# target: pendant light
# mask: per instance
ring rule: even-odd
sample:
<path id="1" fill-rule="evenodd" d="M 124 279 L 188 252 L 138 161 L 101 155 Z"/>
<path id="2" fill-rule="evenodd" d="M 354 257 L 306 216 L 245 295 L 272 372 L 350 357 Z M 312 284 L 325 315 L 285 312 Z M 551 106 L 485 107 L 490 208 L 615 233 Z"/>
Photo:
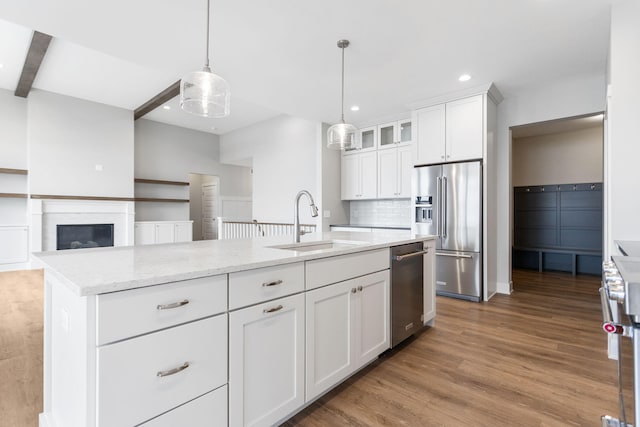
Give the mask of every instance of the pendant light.
<path id="1" fill-rule="evenodd" d="M 337 45 L 342 51 L 342 87 L 341 110 L 341 123 L 335 124 L 328 129 L 327 136 L 327 148 L 339 150 L 352 149 L 357 147 L 356 137 L 357 135 L 357 129 L 353 125 L 345 123 L 344 116 L 344 49 L 349 46 L 349 40 L 338 40 Z"/>
<path id="2" fill-rule="evenodd" d="M 223 78 L 213 73 L 209 65 L 209 32 L 210 0 L 207 0 L 207 21 L 206 44 L 206 57 L 205 64 L 202 71 L 195 71 L 188 74 L 182 78 L 180 85 L 180 105 L 183 110 L 189 113 L 203 117 L 216 118 L 222 118 L 230 115 L 230 86 Z"/>

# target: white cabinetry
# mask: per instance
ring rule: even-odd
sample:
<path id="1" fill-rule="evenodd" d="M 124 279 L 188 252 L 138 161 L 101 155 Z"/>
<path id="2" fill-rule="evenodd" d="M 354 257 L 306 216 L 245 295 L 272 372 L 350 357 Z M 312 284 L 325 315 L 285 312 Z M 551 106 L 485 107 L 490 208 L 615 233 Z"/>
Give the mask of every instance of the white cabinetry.
<path id="1" fill-rule="evenodd" d="M 409 198 L 411 195 L 411 172 L 413 168 L 410 146 L 402 146 L 385 150 L 378 151 L 378 198 Z"/>
<path id="2" fill-rule="evenodd" d="M 145 427 L 165 427 L 188 426 L 200 426 L 205 419 L 209 426 L 227 426 L 227 387 L 223 386 L 169 412 L 141 425 Z"/>
<path id="3" fill-rule="evenodd" d="M 341 186 L 341 199 L 346 200 L 375 199 L 377 195 L 377 152 L 373 151 L 369 152 L 360 152 L 346 155 L 342 157 Z"/>
<path id="4" fill-rule="evenodd" d="M 306 401 L 312 400 L 375 358 L 389 347 L 389 271 L 386 270 L 309 291 L 306 296 Z"/>
<path id="5" fill-rule="evenodd" d="M 192 221 L 139 221 L 134 224 L 135 234 L 135 245 L 168 243 L 187 242 L 192 240 Z"/>
<path id="6" fill-rule="evenodd" d="M 414 113 L 414 121 L 416 125 L 413 164 L 418 165 L 478 159 L 483 158 L 484 125 L 485 118 L 483 114 L 484 94 L 466 98 L 417 110 Z"/>
<path id="7" fill-rule="evenodd" d="M 412 118 L 383 124 L 377 126 L 378 132 L 378 148 L 385 148 L 394 146 L 400 144 L 406 145 L 411 143 L 412 139 Z"/>
<path id="8" fill-rule="evenodd" d="M 231 312 L 230 316 L 229 339 L 229 404 L 229 426 L 272 426 L 304 404 L 304 332 L 304 294 L 299 294 Z"/>
<path id="9" fill-rule="evenodd" d="M 0 228 L 0 264 L 9 264 L 24 263 L 28 261 L 28 227 L 20 225 L 13 226 L 7 225 L 8 226 L 2 225 Z"/>
<path id="10" fill-rule="evenodd" d="M 423 282 L 424 280 L 423 296 L 424 324 L 430 324 L 435 317 L 436 311 L 436 300 L 435 283 L 436 279 L 435 270 L 436 245 L 435 240 L 430 240 L 423 243 L 423 249 L 428 251 L 423 257 Z"/>

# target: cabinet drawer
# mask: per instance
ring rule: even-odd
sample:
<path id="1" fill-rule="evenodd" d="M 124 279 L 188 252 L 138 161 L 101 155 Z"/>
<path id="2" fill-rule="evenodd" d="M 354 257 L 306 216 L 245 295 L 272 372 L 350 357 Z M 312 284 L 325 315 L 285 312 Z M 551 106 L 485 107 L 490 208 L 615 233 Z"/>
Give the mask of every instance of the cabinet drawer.
<path id="1" fill-rule="evenodd" d="M 306 262 L 306 289 L 311 289 L 379 271 L 390 268 L 390 256 L 388 248 L 375 250 L 319 259 Z"/>
<path id="2" fill-rule="evenodd" d="M 131 290 L 98 295 L 97 300 L 97 344 L 101 345 L 205 317 L 227 311 L 227 280 L 226 275 L 215 276 L 183 281 Z"/>
<path id="3" fill-rule="evenodd" d="M 167 413 L 141 425 L 145 427 L 165 427 L 188 426 L 192 427 L 207 426 L 215 427 L 227 425 L 227 386 L 223 386 Z"/>
<path id="4" fill-rule="evenodd" d="M 292 264 L 256 269 L 229 274 L 229 309 L 231 310 L 261 302 L 285 296 L 304 291 L 304 264 L 300 262 Z"/>
<path id="5" fill-rule="evenodd" d="M 98 348 L 97 353 L 97 418 L 99 427 L 133 425 L 139 424 L 225 384 L 227 377 L 227 314 L 198 321 L 128 340 Z M 185 366 L 189 366 L 171 375 L 170 370 Z"/>

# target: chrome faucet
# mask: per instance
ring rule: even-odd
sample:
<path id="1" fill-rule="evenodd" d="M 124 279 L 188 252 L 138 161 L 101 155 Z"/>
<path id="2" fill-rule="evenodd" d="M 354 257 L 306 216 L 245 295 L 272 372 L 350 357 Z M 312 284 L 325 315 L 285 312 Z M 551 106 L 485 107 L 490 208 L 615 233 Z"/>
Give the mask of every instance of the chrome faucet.
<path id="1" fill-rule="evenodd" d="M 305 232 L 301 230 L 300 226 L 299 215 L 299 201 L 302 195 L 306 195 L 310 201 L 311 217 L 317 217 L 318 211 L 313 198 L 311 194 L 306 190 L 301 190 L 296 196 L 294 204 L 294 242 L 299 244 L 301 235 L 305 234 Z"/>

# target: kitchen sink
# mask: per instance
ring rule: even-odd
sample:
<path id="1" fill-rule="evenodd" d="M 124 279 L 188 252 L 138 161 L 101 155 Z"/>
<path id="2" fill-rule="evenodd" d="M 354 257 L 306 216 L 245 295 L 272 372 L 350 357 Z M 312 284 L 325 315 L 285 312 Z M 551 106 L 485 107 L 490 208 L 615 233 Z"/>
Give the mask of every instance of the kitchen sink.
<path id="1" fill-rule="evenodd" d="M 290 250 L 302 252 L 307 251 L 312 251 L 330 249 L 335 249 L 346 248 L 365 244 L 367 242 L 339 240 L 331 240 L 327 241 L 305 242 L 272 246 L 269 248 Z"/>

